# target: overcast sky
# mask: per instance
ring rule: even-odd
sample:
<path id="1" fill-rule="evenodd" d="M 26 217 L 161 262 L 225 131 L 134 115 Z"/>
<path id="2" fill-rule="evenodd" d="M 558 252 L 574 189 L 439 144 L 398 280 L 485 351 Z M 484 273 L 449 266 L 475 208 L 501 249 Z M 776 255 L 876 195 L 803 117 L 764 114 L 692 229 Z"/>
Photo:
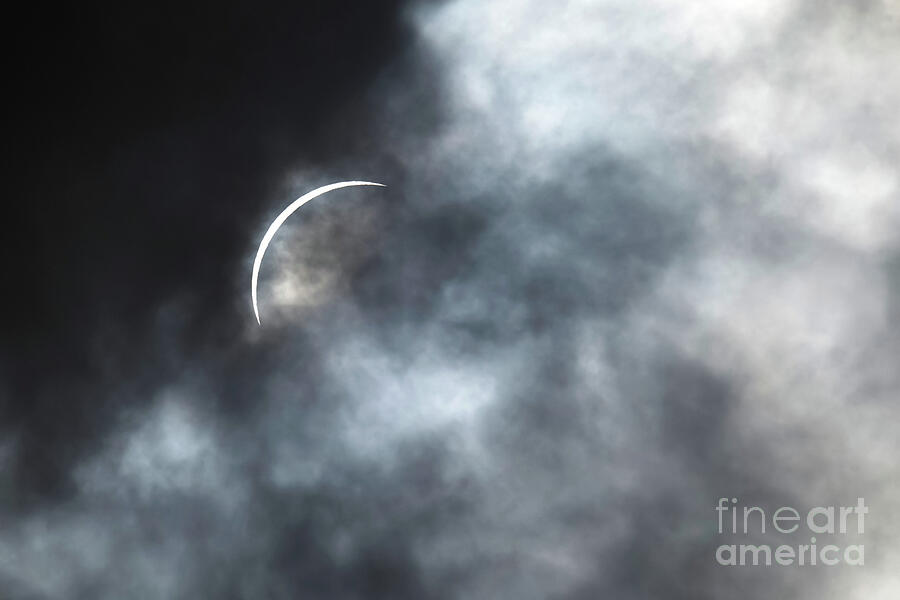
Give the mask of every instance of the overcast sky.
<path id="1" fill-rule="evenodd" d="M 856 1 L 540 0 L 301 2 L 288 6 L 120 6 L 41 9 L 11 20 L 4 48 L 8 63 L 4 332 L 0 342 L 0 599 L 585 599 L 895 599 L 900 593 L 900 437 L 900 171 L 900 4 L 893 0 Z M 865 536 L 835 541 L 866 544 L 865 567 L 725 567 L 716 563 L 718 500 L 765 508 L 868 504 Z M 250 304 L 250 274 L 255 251 L 268 225 L 295 197 L 329 182 L 361 179 L 388 185 L 331 191 L 294 214 L 277 234 L 260 271 L 260 327 Z M 800 535 L 748 537 L 752 543 L 810 543 Z"/>

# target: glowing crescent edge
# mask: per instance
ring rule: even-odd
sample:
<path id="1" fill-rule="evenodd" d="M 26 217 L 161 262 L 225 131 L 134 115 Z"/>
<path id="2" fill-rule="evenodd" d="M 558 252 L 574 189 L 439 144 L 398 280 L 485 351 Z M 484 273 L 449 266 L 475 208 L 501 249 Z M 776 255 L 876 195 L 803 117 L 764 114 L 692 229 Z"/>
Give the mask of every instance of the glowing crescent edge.
<path id="1" fill-rule="evenodd" d="M 251 292 L 253 308 L 258 324 L 261 325 L 257 301 L 257 285 L 259 272 L 262 260 L 268 246 L 277 231 L 290 215 L 309 201 L 328 192 L 345 187 L 360 186 L 372 186 L 387 187 L 383 184 L 363 181 L 346 181 L 325 185 L 305 194 L 297 199 L 284 209 L 272 223 L 264 235 L 256 255 L 253 267 L 251 283 Z"/>

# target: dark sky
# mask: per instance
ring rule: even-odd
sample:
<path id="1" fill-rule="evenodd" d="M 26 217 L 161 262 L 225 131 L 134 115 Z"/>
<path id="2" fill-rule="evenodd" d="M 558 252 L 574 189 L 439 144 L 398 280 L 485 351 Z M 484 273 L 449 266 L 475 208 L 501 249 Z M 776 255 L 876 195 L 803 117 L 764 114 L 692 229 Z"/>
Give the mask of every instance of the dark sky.
<path id="1" fill-rule="evenodd" d="M 3 336 L 3 353 L 10 396 L 4 400 L 3 422 L 26 437 L 18 462 L 14 502 L 27 504 L 62 491 L 71 461 L 103 431 L 106 406 L 89 391 L 102 374 L 90 356 L 97 332 L 108 331 L 129 344 L 114 359 L 133 374 L 143 367 L 148 324 L 159 306 L 175 297 L 191 297 L 191 320 L 178 335 L 184 344 L 207 333 L 212 325 L 228 327 L 245 316 L 223 301 L 253 234 L 245 224 L 263 209 L 274 179 L 295 161 L 320 166 L 369 142 L 364 134 L 350 134 L 333 120 L 365 110 L 362 95 L 391 59 L 410 42 L 395 2 L 300 2 L 259 6 L 223 4 L 208 5 L 82 6 L 50 12 L 37 8 L 9 23 L 14 34 L 5 41 L 10 100 L 9 171 L 15 191 L 8 196 L 9 249 L 4 252 L 4 269 L 16 292 L 8 296 L 10 334 Z M 59 391 L 73 394 L 60 402 Z"/>
<path id="2" fill-rule="evenodd" d="M 574 0 L 559 4 L 533 0 L 393 2 L 32 7 L 4 19 L 5 95 L 4 327 L 0 345 L 0 599 L 27 600 L 147 598 L 532 599 L 896 598 L 900 527 L 892 511 L 897 503 L 900 281 L 900 132 L 896 128 L 900 11 L 890 2 L 732 1 L 712 8 L 695 1 Z M 865 536 L 835 537 L 835 545 L 866 544 L 866 567 L 725 567 L 716 562 L 718 501 L 733 497 L 764 510 L 854 504 L 864 496 L 870 509 Z M 249 285 L 253 256 L 269 223 L 295 198 L 321 185 L 342 180 L 376 180 L 387 188 L 347 188 L 318 198 L 290 217 L 265 255 L 259 286 L 262 326 L 253 318 Z M 808 530 L 740 536 L 736 543 L 808 544 Z"/>

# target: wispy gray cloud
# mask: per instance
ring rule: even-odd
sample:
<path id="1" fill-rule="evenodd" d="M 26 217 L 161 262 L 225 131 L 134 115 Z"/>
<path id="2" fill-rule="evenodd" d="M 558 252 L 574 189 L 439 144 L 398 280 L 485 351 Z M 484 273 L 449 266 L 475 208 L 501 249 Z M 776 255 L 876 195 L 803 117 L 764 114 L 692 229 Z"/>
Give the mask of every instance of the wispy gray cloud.
<path id="1" fill-rule="evenodd" d="M 714 7 L 690 0 L 537 2 L 458 0 L 410 6 L 408 17 L 416 41 L 377 77 L 366 99 L 373 107 L 345 109 L 374 139 L 335 165 L 307 165 L 286 177 L 282 188 L 310 189 L 338 168 L 390 176 L 387 191 L 343 191 L 284 228 L 260 284 L 261 308 L 273 314 L 273 325 L 257 328 L 248 311 L 247 328 L 222 339 L 212 324 L 192 347 L 181 347 L 178 332 L 192 316 L 190 302 L 176 299 L 152 329 L 158 361 L 148 361 L 144 400 L 120 414 L 101 446 L 73 470 L 77 490 L 67 501 L 7 519 L 0 535 L 0 582 L 9 580 L 12 597 L 471 598 L 890 598 L 900 586 L 891 568 L 900 550 L 900 527 L 890 511 L 897 499 L 897 345 L 898 165 L 900 83 L 891 66 L 898 49 L 898 10 L 888 1 L 850 7 L 834 3 L 734 2 Z M 865 495 L 872 508 L 871 552 L 866 569 L 730 570 L 714 564 L 716 500 L 731 495 L 765 506 L 847 503 Z M 242 301 L 250 265 L 234 277 L 235 297 Z M 98 396 L 112 396 L 111 384 L 98 384 Z"/>

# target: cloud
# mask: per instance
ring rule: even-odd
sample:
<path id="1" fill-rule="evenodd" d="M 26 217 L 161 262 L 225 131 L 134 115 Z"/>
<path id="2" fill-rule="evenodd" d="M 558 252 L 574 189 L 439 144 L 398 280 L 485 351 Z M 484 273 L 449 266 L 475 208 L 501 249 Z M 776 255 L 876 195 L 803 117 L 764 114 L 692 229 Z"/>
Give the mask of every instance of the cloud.
<path id="1" fill-rule="evenodd" d="M 397 176 L 380 198 L 349 192 L 284 227 L 259 290 L 278 311 L 272 326 L 223 327 L 221 314 L 199 328 L 197 343 L 184 342 L 185 321 L 202 320 L 188 300 L 173 299 L 179 318 L 156 320 L 139 403 L 124 402 L 102 444 L 73 469 L 79 487 L 71 498 L 24 514 L 0 535 L 0 577 L 18 597 L 467 598 L 639 598 L 886 597 L 897 587 L 889 569 L 900 545 L 891 509 L 897 498 L 896 343 L 889 328 L 897 313 L 897 129 L 891 115 L 900 91 L 888 59 L 897 49 L 897 13 L 888 2 L 857 9 L 827 3 L 735 2 L 714 8 L 692 1 L 542 3 L 525 0 L 410 4 L 406 14 L 415 40 L 380 72 L 361 106 L 342 108 L 382 143 L 370 153 L 355 150 L 337 166 Z M 729 570 L 715 565 L 715 502 L 731 495 L 764 506 L 852 503 L 864 495 L 872 507 L 871 552 L 866 570 Z M 312 187 L 332 165 L 300 165 L 283 187 Z M 235 272 L 235 296 L 241 296 L 247 273 Z M 95 393 L 110 397 L 115 386 L 103 379 Z"/>

